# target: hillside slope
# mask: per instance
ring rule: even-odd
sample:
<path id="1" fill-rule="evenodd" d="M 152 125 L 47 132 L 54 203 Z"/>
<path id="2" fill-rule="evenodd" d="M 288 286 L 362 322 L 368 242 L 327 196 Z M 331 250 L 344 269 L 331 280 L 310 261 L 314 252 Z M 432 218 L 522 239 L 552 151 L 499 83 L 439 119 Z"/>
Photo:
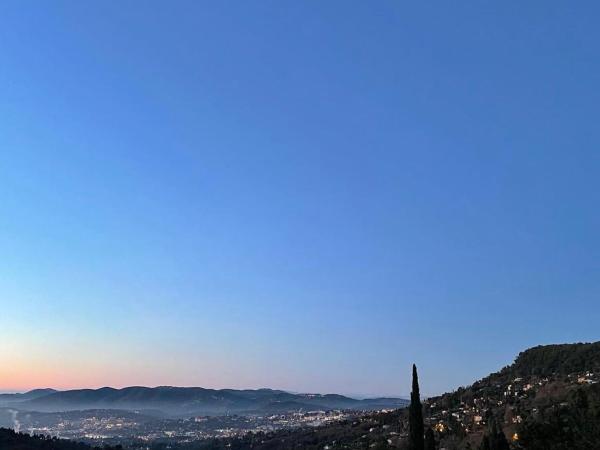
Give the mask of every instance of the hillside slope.
<path id="1" fill-rule="evenodd" d="M 476 382 L 472 385 L 438 397 L 431 398 L 425 405 L 425 414 L 432 425 L 444 430 L 440 437 L 452 436 L 456 440 L 476 446 L 486 431 L 491 417 L 498 421 L 515 448 L 538 449 L 536 448 L 557 449 L 595 448 L 582 443 L 592 438 L 600 440 L 600 436 L 594 429 L 600 422 L 600 417 L 595 409 L 600 409 L 600 342 L 537 346 L 520 353 L 512 364 Z M 555 420 L 557 415 L 562 415 L 563 426 L 549 427 L 539 427 Z M 546 447 L 536 447 L 535 442 L 552 437 L 552 444 L 545 443 Z M 558 435 L 567 428 L 571 431 L 566 434 Z M 586 430 L 582 429 L 583 422 L 588 426 Z M 540 432 L 544 428 L 544 437 Z"/>

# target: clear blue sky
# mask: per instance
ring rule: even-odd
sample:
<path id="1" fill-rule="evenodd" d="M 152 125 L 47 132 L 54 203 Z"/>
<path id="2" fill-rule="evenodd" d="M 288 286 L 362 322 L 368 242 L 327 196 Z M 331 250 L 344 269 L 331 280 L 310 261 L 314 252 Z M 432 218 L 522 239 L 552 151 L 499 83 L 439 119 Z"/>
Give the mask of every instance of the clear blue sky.
<path id="1" fill-rule="evenodd" d="M 438 2 L 434 3 L 321 1 L 152 2 L 132 1 L 60 2 L 5 1 L 0 4 L 0 268 L 0 388 L 61 387 L 177 384 L 213 387 L 271 387 L 291 390 L 372 394 L 408 394 L 411 362 L 419 364 L 424 393 L 436 393 L 463 385 L 510 362 L 519 351 L 534 344 L 600 340 L 600 106 L 599 7 L 596 2 Z"/>

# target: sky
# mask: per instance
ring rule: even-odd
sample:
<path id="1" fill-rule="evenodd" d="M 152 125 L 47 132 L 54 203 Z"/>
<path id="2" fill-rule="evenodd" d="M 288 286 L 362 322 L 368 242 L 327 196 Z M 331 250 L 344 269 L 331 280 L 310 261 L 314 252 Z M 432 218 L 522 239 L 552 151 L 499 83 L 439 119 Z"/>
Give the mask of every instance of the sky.
<path id="1" fill-rule="evenodd" d="M 0 5 L 0 390 L 145 385 L 165 385 L 242 388 L 272 387 L 297 392 L 333 392 L 357 395 L 408 395 L 411 363 L 418 365 L 424 395 L 456 389 L 512 362 L 519 351 L 540 344 L 599 340 L 600 304 L 600 64 L 597 2 L 515 1 L 497 2 L 293 1 L 67 1 L 44 2 L 8 0 Z"/>

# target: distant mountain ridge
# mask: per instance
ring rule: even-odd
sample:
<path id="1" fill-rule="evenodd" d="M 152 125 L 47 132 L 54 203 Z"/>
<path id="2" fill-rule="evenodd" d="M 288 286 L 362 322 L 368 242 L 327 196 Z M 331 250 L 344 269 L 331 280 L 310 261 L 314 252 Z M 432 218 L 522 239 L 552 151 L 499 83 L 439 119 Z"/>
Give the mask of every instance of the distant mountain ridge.
<path id="1" fill-rule="evenodd" d="M 29 391 L 25 393 L 10 393 L 0 394 L 0 403 L 13 402 L 19 402 L 27 400 L 31 400 L 40 397 L 45 396 L 52 393 L 59 392 L 55 390 L 48 388 L 42 389 L 36 389 Z"/>
<path id="2" fill-rule="evenodd" d="M 6 405 L 23 410 L 48 412 L 92 409 L 151 410 L 161 411 L 171 415 L 207 415 L 269 413 L 302 410 L 329 409 L 346 409 L 375 410 L 389 408 L 399 408 L 407 405 L 407 400 L 396 398 L 379 398 L 359 400 L 336 394 L 292 394 L 284 391 L 268 389 L 246 390 L 224 389 L 219 390 L 196 387 L 173 387 L 169 386 L 151 387 L 133 386 L 120 389 L 106 387 L 98 389 L 83 389 L 62 391 L 46 390 L 37 390 L 22 394 L 7 394 L 13 397 L 0 398 L 0 406 Z"/>

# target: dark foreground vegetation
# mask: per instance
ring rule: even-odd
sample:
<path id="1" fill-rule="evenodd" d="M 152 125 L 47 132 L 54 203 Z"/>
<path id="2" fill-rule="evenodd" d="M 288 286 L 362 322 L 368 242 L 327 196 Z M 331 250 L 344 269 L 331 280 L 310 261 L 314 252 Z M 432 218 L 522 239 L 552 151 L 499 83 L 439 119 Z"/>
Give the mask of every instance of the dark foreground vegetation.
<path id="1" fill-rule="evenodd" d="M 110 447 L 91 447 L 85 444 L 41 435 L 30 435 L 23 433 L 18 433 L 13 430 L 4 428 L 0 428 L 0 450 L 88 450 L 99 449 L 106 450 L 122 450 L 122 446 Z"/>

